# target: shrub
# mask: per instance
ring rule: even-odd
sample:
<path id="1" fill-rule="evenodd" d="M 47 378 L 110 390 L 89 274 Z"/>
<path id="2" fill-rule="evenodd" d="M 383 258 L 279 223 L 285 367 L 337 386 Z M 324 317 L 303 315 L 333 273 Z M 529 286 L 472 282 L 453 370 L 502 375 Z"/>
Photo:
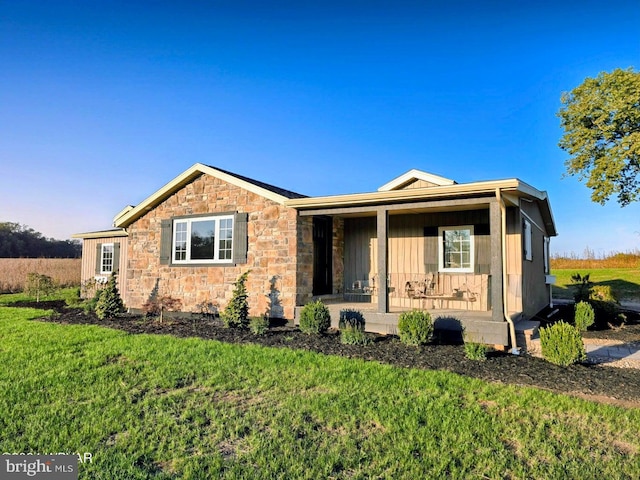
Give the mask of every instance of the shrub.
<path id="1" fill-rule="evenodd" d="M 541 328 L 540 333 L 541 348 L 543 357 L 548 361 L 555 364 L 563 366 L 567 366 L 586 359 L 586 354 L 580 331 L 575 327 L 563 321 L 560 321 L 550 326 Z"/>
<path id="2" fill-rule="evenodd" d="M 105 287 L 100 291 L 95 308 L 95 312 L 99 319 L 111 318 L 115 317 L 119 314 L 123 313 L 125 309 L 117 287 L 116 274 L 112 273 Z"/>
<path id="3" fill-rule="evenodd" d="M 581 332 L 586 331 L 588 327 L 594 324 L 595 320 L 595 313 L 593 307 L 587 302 L 582 301 L 575 304 L 575 311 L 574 322 L 577 329 Z"/>
<path id="4" fill-rule="evenodd" d="M 347 326 L 340 330 L 340 340 L 342 344 L 351 345 L 355 345 L 364 346 L 368 345 L 372 343 L 372 339 L 365 333 L 363 329 Z"/>
<path id="5" fill-rule="evenodd" d="M 590 299 L 592 300 L 608 302 L 618 303 L 617 299 L 614 295 L 612 291 L 611 286 L 607 285 L 596 285 L 592 287 L 590 294 Z"/>
<path id="6" fill-rule="evenodd" d="M 428 343 L 433 332 L 434 327 L 432 318 L 428 312 L 419 310 L 414 310 L 401 313 L 399 317 L 398 328 L 399 337 L 401 342 L 410 345 L 416 346 Z"/>
<path id="7" fill-rule="evenodd" d="M 252 333 L 256 335 L 261 335 L 267 332 L 269 327 L 269 318 L 266 316 L 261 316 L 259 317 L 252 317 L 249 322 L 249 327 Z"/>
<path id="8" fill-rule="evenodd" d="M 234 284 L 234 288 L 231 300 L 230 300 L 221 316 L 225 327 L 230 328 L 246 328 L 249 322 L 248 315 L 249 308 L 247 300 L 248 294 L 246 288 L 246 283 L 250 270 L 240 275 Z"/>
<path id="9" fill-rule="evenodd" d="M 309 334 L 317 334 L 326 332 L 329 328 L 331 324 L 331 320 L 330 313 L 327 307 L 323 304 L 321 300 L 317 300 L 317 301 L 309 303 L 303 307 L 300 316 L 300 323 L 299 327 L 302 332 Z"/>
<path id="10" fill-rule="evenodd" d="M 486 360 L 488 354 L 491 348 L 488 345 L 479 343 L 471 342 L 465 342 L 464 347 L 466 359 L 482 361 Z"/>
<path id="11" fill-rule="evenodd" d="M 340 311 L 339 328 L 341 329 L 349 327 L 356 329 L 364 330 L 365 325 L 365 321 L 363 316 L 361 312 L 357 310 L 353 309 L 343 309 Z"/>
<path id="12" fill-rule="evenodd" d="M 574 293 L 574 301 L 577 303 L 581 301 L 588 301 L 590 298 L 593 284 L 590 280 L 590 274 L 586 274 L 583 276 L 578 273 L 571 276 L 572 286 Z"/>
<path id="13" fill-rule="evenodd" d="M 56 289 L 55 283 L 52 277 L 33 272 L 27 274 L 27 278 L 25 288 L 25 293 L 30 296 L 36 298 L 36 302 L 39 302 L 41 297 L 43 297 L 52 294 Z"/>

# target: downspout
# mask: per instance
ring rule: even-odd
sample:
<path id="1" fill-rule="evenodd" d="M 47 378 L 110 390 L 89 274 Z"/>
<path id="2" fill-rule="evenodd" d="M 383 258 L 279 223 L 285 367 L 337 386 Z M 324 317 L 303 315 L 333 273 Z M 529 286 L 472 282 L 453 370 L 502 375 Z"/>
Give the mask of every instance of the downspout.
<path id="1" fill-rule="evenodd" d="M 502 197 L 500 188 L 496 188 L 496 198 L 499 203 L 501 212 L 501 244 L 502 266 L 502 281 L 503 315 L 508 324 L 512 347 L 510 352 L 515 355 L 519 355 L 519 350 L 517 346 L 515 325 L 508 312 L 507 297 L 508 299 L 507 291 L 508 287 L 507 268 L 506 237 L 506 207 Z"/>

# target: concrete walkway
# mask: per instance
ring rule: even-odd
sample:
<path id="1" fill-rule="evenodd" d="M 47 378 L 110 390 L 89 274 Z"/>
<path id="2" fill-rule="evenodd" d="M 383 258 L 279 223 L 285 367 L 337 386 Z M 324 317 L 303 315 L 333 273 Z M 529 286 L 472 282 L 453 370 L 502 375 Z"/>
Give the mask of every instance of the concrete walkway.
<path id="1" fill-rule="evenodd" d="M 612 341 L 608 341 L 597 339 L 584 339 L 584 343 L 587 354 L 588 360 L 593 363 L 607 364 L 613 366 L 632 368 L 640 368 L 640 343 L 627 343 Z"/>

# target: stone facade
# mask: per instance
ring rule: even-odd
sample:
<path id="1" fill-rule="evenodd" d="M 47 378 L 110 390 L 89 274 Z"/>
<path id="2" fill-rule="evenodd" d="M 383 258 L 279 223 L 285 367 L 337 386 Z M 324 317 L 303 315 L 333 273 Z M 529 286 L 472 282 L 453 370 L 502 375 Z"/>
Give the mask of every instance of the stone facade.
<path id="1" fill-rule="evenodd" d="M 307 261 L 312 269 L 312 259 L 308 259 L 308 248 L 298 248 L 298 242 L 307 240 L 307 223 L 299 219 L 295 210 L 209 175 L 201 175 L 168 197 L 129 226 L 128 261 L 126 269 L 128 307 L 141 308 L 157 285 L 159 295 L 167 295 L 180 299 L 184 313 L 197 311 L 197 304 L 212 302 L 222 311 L 232 296 L 233 284 L 242 273 L 251 270 L 246 283 L 251 316 L 267 315 L 293 319 L 296 298 L 304 296 L 311 287 L 306 273 L 307 266 L 299 267 L 300 260 Z M 161 235 L 161 222 L 176 216 L 223 213 L 240 212 L 248 214 L 248 242 L 247 263 L 227 266 L 160 265 Z"/>

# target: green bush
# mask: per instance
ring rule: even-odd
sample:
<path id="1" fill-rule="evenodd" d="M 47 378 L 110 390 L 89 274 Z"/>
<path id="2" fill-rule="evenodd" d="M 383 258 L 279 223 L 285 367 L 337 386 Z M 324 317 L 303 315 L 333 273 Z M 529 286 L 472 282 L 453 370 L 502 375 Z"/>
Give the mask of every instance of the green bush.
<path id="1" fill-rule="evenodd" d="M 566 366 L 582 361 L 586 360 L 586 354 L 582 338 L 581 333 L 577 328 L 563 321 L 560 321 L 550 326 L 541 328 L 540 333 L 541 348 L 543 357 L 548 361 L 557 365 Z"/>
<path id="2" fill-rule="evenodd" d="M 340 311 L 339 328 L 341 329 L 349 327 L 356 329 L 364 330 L 365 322 L 364 318 L 361 312 L 357 310 L 353 309 L 343 309 Z"/>
<path id="3" fill-rule="evenodd" d="M 572 274 L 571 278 L 574 297 L 574 301 L 577 303 L 581 301 L 589 301 L 593 287 L 593 284 L 590 280 L 590 274 L 581 275 L 577 273 L 573 275 Z"/>
<path id="4" fill-rule="evenodd" d="M 269 318 L 265 316 L 261 316 L 259 317 L 252 317 L 249 322 L 249 327 L 252 333 L 256 335 L 262 335 L 268 331 L 269 325 Z"/>
<path id="5" fill-rule="evenodd" d="M 340 330 L 340 340 L 342 344 L 349 345 L 355 345 L 364 346 L 368 345 L 372 343 L 372 339 L 365 333 L 363 329 L 347 326 Z"/>
<path id="6" fill-rule="evenodd" d="M 234 284 L 234 288 L 231 299 L 225 309 L 222 313 L 221 318 L 226 328 L 243 328 L 247 327 L 249 322 L 248 315 L 249 308 L 247 300 L 248 294 L 246 288 L 246 283 L 248 275 L 251 271 L 246 271 L 238 277 L 237 281 Z"/>
<path id="7" fill-rule="evenodd" d="M 401 342 L 408 345 L 416 346 L 428 343 L 434 330 L 433 320 L 428 312 L 419 310 L 413 310 L 406 312 L 402 312 L 399 317 L 398 328 L 398 332 Z"/>
<path id="8" fill-rule="evenodd" d="M 595 313 L 593 307 L 587 302 L 582 301 L 575 304 L 575 311 L 574 322 L 577 329 L 581 332 L 586 331 L 588 327 L 594 324 L 595 320 Z"/>
<path id="9" fill-rule="evenodd" d="M 300 316 L 300 323 L 299 327 L 302 332 L 309 334 L 317 334 L 326 332 L 329 328 L 331 324 L 331 319 L 329 309 L 319 300 L 309 303 L 303 307 Z"/>
<path id="10" fill-rule="evenodd" d="M 112 273 L 105 287 L 100 291 L 95 308 L 96 315 L 99 319 L 112 318 L 117 316 L 125 311 L 124 305 L 119 293 L 117 286 L 116 274 Z"/>
<path id="11" fill-rule="evenodd" d="M 27 274 L 26 286 L 25 287 L 25 293 L 31 297 L 35 297 L 37 302 L 39 302 L 41 297 L 48 296 L 55 292 L 56 286 L 52 277 L 33 272 Z"/>
<path id="12" fill-rule="evenodd" d="M 465 342 L 464 347 L 466 359 L 482 361 L 486 360 L 488 354 L 491 348 L 488 345 L 479 343 L 471 342 Z"/>
<path id="13" fill-rule="evenodd" d="M 598 301 L 618 303 L 617 299 L 614 295 L 612 291 L 611 286 L 607 285 L 596 285 L 592 287 L 590 294 L 590 299 Z"/>

